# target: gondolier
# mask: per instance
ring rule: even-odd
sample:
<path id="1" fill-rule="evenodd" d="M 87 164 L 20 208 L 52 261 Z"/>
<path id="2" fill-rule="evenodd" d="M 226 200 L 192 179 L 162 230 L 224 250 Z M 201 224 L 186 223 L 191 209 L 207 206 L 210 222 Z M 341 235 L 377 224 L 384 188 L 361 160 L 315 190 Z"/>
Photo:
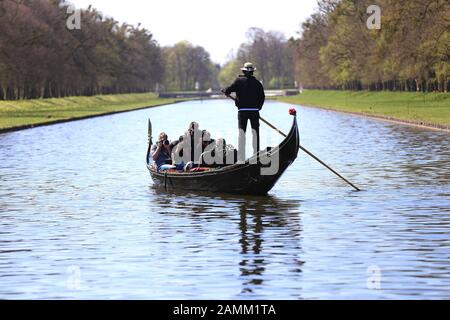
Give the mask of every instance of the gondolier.
<path id="1" fill-rule="evenodd" d="M 260 149 L 259 122 L 259 112 L 262 108 L 265 100 L 264 88 L 260 81 L 259 81 L 252 75 L 256 69 L 251 62 L 247 62 L 241 69 L 243 73 L 228 87 L 223 91 L 225 95 L 229 96 L 233 91 L 236 95 L 235 104 L 239 110 L 238 115 L 239 133 L 238 156 L 239 161 L 245 161 L 245 137 L 248 120 L 250 120 L 252 129 L 253 143 L 253 150 L 255 155 Z"/>

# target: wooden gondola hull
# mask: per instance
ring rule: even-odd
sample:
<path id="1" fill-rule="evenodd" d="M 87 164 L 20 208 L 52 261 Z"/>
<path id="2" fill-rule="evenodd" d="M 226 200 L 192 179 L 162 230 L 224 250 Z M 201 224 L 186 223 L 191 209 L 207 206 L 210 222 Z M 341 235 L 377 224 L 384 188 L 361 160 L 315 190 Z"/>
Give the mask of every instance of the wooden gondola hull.
<path id="1" fill-rule="evenodd" d="M 300 141 L 296 119 L 294 118 L 293 126 L 285 140 L 278 146 L 270 151 L 269 155 L 265 151 L 260 153 L 260 156 L 270 157 L 274 161 L 278 161 L 277 170 L 272 174 L 262 174 L 264 169 L 262 165 L 251 159 L 247 160 L 244 164 L 238 164 L 225 167 L 221 169 L 204 172 L 188 173 L 173 173 L 157 172 L 149 168 L 155 186 L 171 190 L 179 190 L 188 192 L 197 191 L 203 191 L 219 193 L 229 193 L 242 194 L 263 195 L 267 194 L 272 188 L 292 162 L 296 159 L 298 153 Z"/>
<path id="2" fill-rule="evenodd" d="M 255 194 L 265 194 L 270 191 L 282 174 L 267 176 L 260 175 L 260 165 L 252 165 L 244 168 L 239 168 L 231 172 L 222 173 L 216 172 L 209 175 L 204 174 L 190 177 L 184 176 L 178 176 L 159 174 L 153 171 L 151 173 L 155 186 L 171 189 L 191 191 L 204 191 L 224 193 Z M 287 163 L 280 166 L 280 171 L 286 169 L 288 165 Z"/>

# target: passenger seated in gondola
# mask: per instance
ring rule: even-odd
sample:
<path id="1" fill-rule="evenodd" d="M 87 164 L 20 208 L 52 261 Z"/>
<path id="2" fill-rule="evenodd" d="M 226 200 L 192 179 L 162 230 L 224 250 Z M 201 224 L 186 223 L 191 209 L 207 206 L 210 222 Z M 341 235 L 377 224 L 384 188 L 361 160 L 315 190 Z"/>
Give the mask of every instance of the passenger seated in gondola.
<path id="1" fill-rule="evenodd" d="M 172 152 L 172 156 L 173 154 L 177 148 L 178 144 L 182 142 L 184 138 L 184 136 L 180 136 L 178 140 L 175 140 L 170 143 L 171 148 Z"/>
<path id="2" fill-rule="evenodd" d="M 226 144 L 226 139 L 217 139 L 214 145 L 214 148 L 205 151 L 200 157 L 199 162 L 201 166 L 206 167 L 222 167 L 236 163 L 237 157 L 237 150 L 232 146 Z"/>
<path id="3" fill-rule="evenodd" d="M 196 122 L 191 122 L 186 133 L 186 136 L 183 142 L 185 142 L 189 141 L 190 143 L 189 148 L 190 146 L 190 161 L 195 161 L 196 159 L 195 154 L 200 152 L 201 154 L 201 144 L 202 132 L 199 128 L 199 124 Z"/>
<path id="4" fill-rule="evenodd" d="M 203 134 L 201 130 L 199 130 L 199 126 L 197 122 L 190 122 L 188 129 L 183 136 L 180 137 L 175 149 L 172 155 L 173 162 L 179 165 L 186 163 L 188 165 L 185 170 L 193 167 L 196 163 L 195 159 L 202 153 L 202 138 Z"/>
<path id="5" fill-rule="evenodd" d="M 202 149 L 202 153 L 205 152 L 209 151 L 215 148 L 215 144 L 216 142 L 215 140 L 211 138 L 211 133 L 206 130 L 202 130 L 202 137 L 201 141 Z"/>
<path id="6" fill-rule="evenodd" d="M 177 170 L 182 170 L 186 171 L 190 168 L 189 167 L 185 167 L 185 163 L 183 159 L 183 153 L 184 155 L 183 149 L 184 147 L 183 142 L 187 139 L 188 139 L 186 134 L 181 136 L 180 136 L 178 140 L 171 142 L 172 150 L 171 156 L 172 160 L 172 164 L 175 165 Z"/>
<path id="7" fill-rule="evenodd" d="M 170 142 L 168 141 L 168 137 L 166 133 L 165 132 L 161 132 L 158 137 L 158 139 L 157 143 L 152 146 L 151 151 L 151 157 L 157 170 L 160 171 L 161 169 L 166 170 L 168 169 L 163 169 L 163 167 L 165 168 L 168 163 L 171 163 L 171 155 Z"/>
<path id="8" fill-rule="evenodd" d="M 178 170 L 182 170 L 184 168 L 181 166 L 172 165 L 172 157 L 171 157 L 173 145 L 169 142 L 167 134 L 165 132 L 161 132 L 158 138 L 158 142 L 152 146 L 151 151 L 151 157 L 158 172 L 159 171 L 164 171 L 174 169 Z"/>

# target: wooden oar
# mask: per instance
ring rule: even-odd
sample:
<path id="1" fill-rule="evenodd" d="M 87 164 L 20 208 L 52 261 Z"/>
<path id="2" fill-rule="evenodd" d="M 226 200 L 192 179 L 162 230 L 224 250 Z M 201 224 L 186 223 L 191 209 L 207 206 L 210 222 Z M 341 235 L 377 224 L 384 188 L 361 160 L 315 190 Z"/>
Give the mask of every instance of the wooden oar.
<path id="1" fill-rule="evenodd" d="M 310 156 L 328 169 L 351 186 L 357 191 L 361 191 L 361 190 L 341 175 L 338 173 L 328 165 L 308 150 L 307 149 L 300 145 L 299 148 L 301 150 L 308 154 Z M 260 120 L 262 121 L 270 127 L 275 130 L 283 136 L 286 137 L 288 136 L 280 130 L 262 117 L 260 115 Z M 228 97 L 235 101 L 236 101 L 236 99 L 229 95 L 225 95 Z"/>
<path id="2" fill-rule="evenodd" d="M 300 144 L 299 148 L 328 169 L 347 183 L 351 186 L 357 191 L 361 191 L 361 190 L 334 170 L 329 166 L 308 150 L 302 146 Z M 287 136 L 287 135 L 270 123 L 262 117 L 260 115 L 260 120 L 262 121 L 270 127 L 272 128 L 285 137 Z"/>

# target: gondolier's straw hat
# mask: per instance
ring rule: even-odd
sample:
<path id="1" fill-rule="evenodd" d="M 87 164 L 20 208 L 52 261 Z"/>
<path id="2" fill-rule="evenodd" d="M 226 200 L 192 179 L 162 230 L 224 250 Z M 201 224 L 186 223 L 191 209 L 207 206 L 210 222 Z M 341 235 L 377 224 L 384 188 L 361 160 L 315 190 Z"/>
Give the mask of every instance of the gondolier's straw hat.
<path id="1" fill-rule="evenodd" d="M 255 68 L 254 68 L 253 64 L 249 62 L 247 62 L 245 63 L 243 68 L 240 69 L 243 71 L 249 72 L 253 72 L 257 69 Z"/>

